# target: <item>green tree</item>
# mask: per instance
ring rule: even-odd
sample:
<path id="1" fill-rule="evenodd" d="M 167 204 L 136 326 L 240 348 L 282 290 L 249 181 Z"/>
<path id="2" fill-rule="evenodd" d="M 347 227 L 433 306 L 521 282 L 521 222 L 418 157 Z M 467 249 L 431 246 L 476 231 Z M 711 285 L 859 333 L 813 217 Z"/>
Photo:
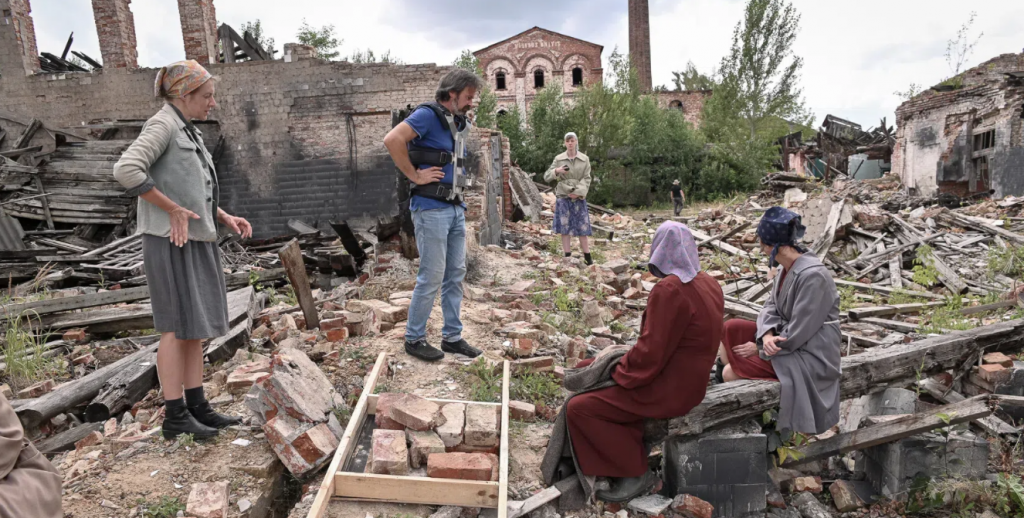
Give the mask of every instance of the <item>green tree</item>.
<path id="1" fill-rule="evenodd" d="M 469 50 L 465 48 L 453 62 L 453 66 L 459 67 L 473 72 L 482 75 L 482 70 L 478 58 Z"/>
<path id="2" fill-rule="evenodd" d="M 358 64 L 368 64 L 379 63 L 399 65 L 404 64 L 402 60 L 392 55 L 389 49 L 379 56 L 376 55 L 372 49 L 367 49 L 365 52 L 357 49 L 347 58 L 347 61 Z"/>
<path id="3" fill-rule="evenodd" d="M 710 75 L 706 75 L 698 71 L 694 63 L 688 62 L 685 70 L 672 72 L 673 76 L 673 81 L 676 91 L 690 91 L 713 90 L 715 86 L 715 74 L 714 70 Z"/>
<path id="4" fill-rule="evenodd" d="M 511 159 L 514 163 L 519 164 L 520 160 L 524 153 L 524 148 L 526 144 L 527 132 L 525 128 L 525 124 L 524 117 L 518 106 L 513 106 L 511 109 L 500 115 L 496 115 L 496 127 L 503 135 L 509 139 Z"/>
<path id="5" fill-rule="evenodd" d="M 754 141 L 765 124 L 781 118 L 802 123 L 812 118 L 804 105 L 801 89 L 798 84 L 804 60 L 792 51 L 799 30 L 800 16 L 789 0 L 748 0 L 743 21 L 737 24 L 730 53 L 722 61 L 720 68 L 721 79 L 712 98 L 714 103 L 721 90 L 727 90 L 727 98 L 749 130 L 749 138 Z"/>
<path id="6" fill-rule="evenodd" d="M 335 36 L 335 25 L 325 25 L 319 29 L 312 28 L 304 18 L 302 24 L 297 34 L 297 38 L 300 43 L 311 46 L 317 50 L 318 56 L 324 59 L 331 60 L 336 58 L 341 54 L 336 49 L 344 43 Z"/>
<path id="7" fill-rule="evenodd" d="M 249 33 L 262 48 L 272 57 L 276 51 L 274 50 L 275 44 L 274 38 L 267 37 L 263 32 L 261 21 L 258 19 L 253 22 L 246 22 L 241 25 L 241 31 L 244 38 L 245 33 Z"/>

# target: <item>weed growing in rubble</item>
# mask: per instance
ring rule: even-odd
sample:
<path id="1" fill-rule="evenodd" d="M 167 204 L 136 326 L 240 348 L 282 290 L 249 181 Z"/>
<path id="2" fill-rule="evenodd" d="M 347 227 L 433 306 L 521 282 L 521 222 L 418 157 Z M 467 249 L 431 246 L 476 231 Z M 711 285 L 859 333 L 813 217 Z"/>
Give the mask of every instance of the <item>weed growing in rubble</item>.
<path id="1" fill-rule="evenodd" d="M 179 499 L 163 496 L 158 503 L 148 503 L 142 498 L 137 499 L 137 504 L 142 508 L 140 517 L 144 518 L 173 518 L 177 516 L 179 512 L 184 512 L 186 508 L 185 504 L 181 503 Z"/>
<path id="2" fill-rule="evenodd" d="M 906 304 L 922 302 L 922 299 L 914 296 L 903 290 L 897 289 L 888 296 L 887 302 L 889 305 Z"/>
<path id="3" fill-rule="evenodd" d="M 346 426 L 351 416 L 352 410 L 346 406 L 340 405 L 332 408 L 332 412 L 335 416 L 342 427 Z"/>
<path id="4" fill-rule="evenodd" d="M 562 250 L 560 240 L 552 239 L 548 241 L 547 251 L 553 255 L 560 256 L 564 254 Z"/>
<path id="5" fill-rule="evenodd" d="M 1014 278 L 1019 278 L 1024 276 L 1024 246 L 1016 247 L 993 247 L 989 249 L 988 256 L 989 278 L 993 277 L 997 274 L 1002 274 Z"/>
<path id="6" fill-rule="evenodd" d="M 564 398 L 561 383 L 549 373 L 529 373 L 521 375 L 513 375 L 509 389 L 511 399 L 536 404 L 554 406 Z M 460 375 L 469 386 L 469 397 L 470 401 L 489 402 L 501 402 L 501 393 L 502 375 L 500 371 L 481 358 L 465 366 L 461 367 L 459 371 Z"/>
<path id="7" fill-rule="evenodd" d="M 840 298 L 840 311 L 844 312 L 854 307 L 857 302 L 856 291 L 851 287 L 844 286 L 838 289 Z"/>
<path id="8" fill-rule="evenodd" d="M 189 448 L 195 446 L 195 439 L 193 434 L 181 434 L 178 438 L 178 444 L 182 447 Z"/>
<path id="9" fill-rule="evenodd" d="M 968 330 L 976 327 L 974 321 L 961 313 L 963 306 L 962 298 L 958 295 L 947 298 L 946 305 L 938 308 L 933 311 L 927 325 L 920 331 L 925 334 L 942 334 L 952 330 Z"/>
<path id="10" fill-rule="evenodd" d="M 0 350 L 4 355 L 3 363 L 7 364 L 6 373 L 13 386 L 18 389 L 26 387 L 41 380 L 58 375 L 62 372 L 64 363 L 61 359 L 45 357 L 44 337 L 35 333 L 42 325 L 34 325 L 32 316 L 23 313 L 10 322 L 5 334 L 3 346 Z M 39 317 L 35 315 L 36 324 L 40 324 Z"/>
<path id="11" fill-rule="evenodd" d="M 922 245 L 917 249 L 914 261 L 913 274 L 913 281 L 918 284 L 927 287 L 934 285 L 938 280 L 938 272 L 932 264 L 930 260 L 934 250 L 928 245 Z"/>

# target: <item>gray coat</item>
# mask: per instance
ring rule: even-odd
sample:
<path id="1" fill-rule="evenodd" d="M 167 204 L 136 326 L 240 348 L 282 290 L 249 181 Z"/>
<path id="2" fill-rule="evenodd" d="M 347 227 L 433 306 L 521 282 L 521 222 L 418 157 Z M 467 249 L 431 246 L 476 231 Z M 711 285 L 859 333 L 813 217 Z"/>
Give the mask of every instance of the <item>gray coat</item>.
<path id="1" fill-rule="evenodd" d="M 779 293 L 779 281 L 781 275 L 777 276 L 769 299 L 758 317 L 757 345 L 762 348 L 762 338 L 770 329 L 774 335 L 787 338 L 778 344 L 782 350 L 772 357 L 761 356 L 770 360 L 781 383 L 781 394 L 778 427 L 804 433 L 820 434 L 839 422 L 841 363 L 841 334 L 839 324 L 839 295 L 829 271 L 814 254 L 804 253 L 794 264 L 786 276 Z"/>
<path id="2" fill-rule="evenodd" d="M 201 134 L 197 145 L 186 132 L 184 122 L 170 105 L 166 105 L 146 122 L 139 137 L 131 144 L 114 167 L 113 175 L 130 196 L 138 196 L 155 187 L 175 203 L 199 215 L 201 219 L 189 221 L 189 241 L 217 241 L 216 219 L 219 190 L 212 157 L 203 144 Z M 161 237 L 170 237 L 169 213 L 140 198 L 138 202 L 138 232 Z"/>

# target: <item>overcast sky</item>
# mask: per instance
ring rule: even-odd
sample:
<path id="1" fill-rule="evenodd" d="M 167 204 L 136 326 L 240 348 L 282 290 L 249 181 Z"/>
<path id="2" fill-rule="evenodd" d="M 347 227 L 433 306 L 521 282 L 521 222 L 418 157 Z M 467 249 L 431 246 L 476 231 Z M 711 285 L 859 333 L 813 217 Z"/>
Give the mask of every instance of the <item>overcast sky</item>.
<path id="1" fill-rule="evenodd" d="M 803 19 L 795 50 L 805 61 L 802 83 L 808 107 L 815 113 L 817 125 L 829 113 L 858 122 L 866 129 L 886 116 L 892 125 L 899 100 L 893 92 L 914 83 L 932 85 L 951 75 L 944 58 L 946 42 L 969 17 L 972 10 L 978 11 L 973 34 L 984 33 L 969 64 L 973 65 L 1002 53 L 1016 53 L 1024 51 L 1024 31 L 1019 30 L 1024 14 L 1024 0 L 994 0 L 973 5 L 949 0 L 793 0 Z M 215 0 L 218 22 L 237 26 L 258 18 L 278 47 L 293 40 L 304 18 L 313 26 L 333 24 L 343 42 L 342 55 L 369 48 L 378 53 L 388 50 L 407 63 L 449 63 L 464 49 L 477 50 L 536 25 L 605 46 L 605 60 L 616 46 L 623 52 L 628 50 L 627 0 L 520 0 L 505 2 L 470 0 L 338 0 L 330 2 L 311 0 L 266 0 Z M 689 60 L 706 72 L 717 65 L 730 46 L 733 29 L 742 16 L 743 0 L 650 0 L 653 83 L 671 86 L 672 70 L 682 70 Z M 39 49 L 59 54 L 72 30 L 76 37 L 73 49 L 101 58 L 89 0 L 32 0 Z M 141 67 L 157 67 L 184 57 L 176 0 L 134 0 L 131 5 L 135 17 Z"/>

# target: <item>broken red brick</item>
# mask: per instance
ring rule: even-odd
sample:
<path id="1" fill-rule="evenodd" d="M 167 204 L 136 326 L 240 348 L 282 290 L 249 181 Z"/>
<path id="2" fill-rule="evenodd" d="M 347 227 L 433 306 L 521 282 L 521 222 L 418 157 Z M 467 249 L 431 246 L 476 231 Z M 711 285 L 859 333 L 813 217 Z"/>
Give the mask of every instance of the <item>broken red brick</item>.
<path id="1" fill-rule="evenodd" d="M 420 431 L 430 430 L 444 423 L 445 419 L 441 412 L 441 407 L 435 403 L 424 398 L 410 394 L 402 394 L 400 398 L 394 400 L 387 409 L 386 415 L 393 420 L 404 425 L 410 429 Z"/>
<path id="2" fill-rule="evenodd" d="M 90 353 L 77 357 L 72 360 L 73 365 L 86 365 L 91 364 L 95 362 L 94 356 Z"/>
<path id="3" fill-rule="evenodd" d="M 326 320 L 322 320 L 320 323 L 320 329 L 325 332 L 333 330 L 343 329 L 347 330 L 346 323 L 346 318 L 342 317 Z"/>
<path id="4" fill-rule="evenodd" d="M 403 431 L 378 429 L 373 431 L 371 457 L 372 461 L 372 472 L 378 474 L 404 475 L 409 473 L 409 454 L 406 443 L 406 435 Z"/>
<path id="5" fill-rule="evenodd" d="M 350 337 L 350 330 L 346 327 L 339 329 L 333 329 L 328 331 L 326 337 L 328 341 L 334 342 L 338 342 L 346 340 Z"/>
<path id="6" fill-rule="evenodd" d="M 1009 379 L 1011 371 L 1005 367 L 999 364 L 985 364 L 978 367 L 979 376 L 984 380 L 994 384 L 1003 382 Z"/>
<path id="7" fill-rule="evenodd" d="M 781 485 L 783 491 L 789 493 L 806 492 L 819 493 L 823 490 L 820 477 L 815 477 L 807 476 L 805 477 L 798 477 L 785 481 Z"/>
<path id="8" fill-rule="evenodd" d="M 536 351 L 536 345 L 533 339 L 525 338 L 520 338 L 512 340 L 512 345 L 513 353 L 519 357 L 530 356 Z"/>
<path id="9" fill-rule="evenodd" d="M 383 324 L 384 323 L 395 324 L 407 320 L 409 311 L 408 307 L 398 306 L 392 306 L 381 309 L 378 313 Z"/>
<path id="10" fill-rule="evenodd" d="M 444 453 L 446 450 L 445 446 L 438 434 L 433 431 L 416 431 L 410 430 L 406 432 L 406 438 L 409 445 L 409 452 L 411 467 L 415 469 L 425 465 L 429 455 L 433 453 Z"/>
<path id="11" fill-rule="evenodd" d="M 86 447 L 97 445 L 102 443 L 104 437 L 102 433 L 98 431 L 94 431 L 80 440 L 75 443 L 76 451 L 80 450 Z"/>
<path id="12" fill-rule="evenodd" d="M 713 505 L 697 497 L 687 494 L 682 494 L 676 496 L 671 505 L 672 510 L 684 518 L 712 518 L 714 509 Z"/>
<path id="13" fill-rule="evenodd" d="M 492 464 L 487 455 L 480 453 L 457 453 L 435 453 L 428 456 L 427 465 L 427 471 L 428 477 L 483 481 L 490 481 L 492 474 Z"/>
<path id="14" fill-rule="evenodd" d="M 494 447 L 498 445 L 500 432 L 500 407 L 496 405 L 470 404 L 466 406 L 466 419 L 464 432 L 465 436 L 464 441 L 467 446 L 488 447 Z"/>
<path id="15" fill-rule="evenodd" d="M 54 387 L 54 380 L 49 379 L 30 386 L 18 392 L 18 399 L 26 399 L 40 397 L 52 391 Z"/>
<path id="16" fill-rule="evenodd" d="M 530 403 L 518 401 L 509 401 L 509 411 L 511 419 L 530 422 L 534 421 L 536 416 L 536 406 Z"/>
<path id="17" fill-rule="evenodd" d="M 541 372 L 550 372 L 554 370 L 554 358 L 549 356 L 541 356 L 543 357 L 530 358 L 517 360 L 511 363 L 510 367 L 513 375 L 518 375 Z"/>
<path id="18" fill-rule="evenodd" d="M 1001 352 L 993 352 L 983 355 L 983 362 L 986 364 L 997 364 L 1007 368 L 1013 368 L 1013 359 Z"/>
<path id="19" fill-rule="evenodd" d="M 229 504 L 227 480 L 210 483 L 198 483 L 194 484 L 186 505 L 186 514 L 196 518 L 227 518 Z"/>
<path id="20" fill-rule="evenodd" d="M 375 422 L 378 428 L 390 430 L 405 430 L 405 426 L 389 418 L 387 414 L 392 404 L 403 396 L 403 394 L 397 393 L 383 393 L 378 395 L 375 413 Z"/>
<path id="21" fill-rule="evenodd" d="M 85 328 L 74 328 L 76 329 L 71 329 L 65 332 L 63 336 L 63 340 L 69 342 L 83 343 L 88 340 L 88 336 Z"/>

